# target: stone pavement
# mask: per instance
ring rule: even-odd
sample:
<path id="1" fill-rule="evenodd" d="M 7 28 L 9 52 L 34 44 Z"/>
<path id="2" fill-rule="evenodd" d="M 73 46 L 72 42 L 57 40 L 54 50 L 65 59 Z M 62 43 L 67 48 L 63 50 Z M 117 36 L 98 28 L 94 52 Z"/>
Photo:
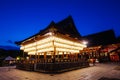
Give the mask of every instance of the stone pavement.
<path id="1" fill-rule="evenodd" d="M 114 64 L 116 63 L 107 63 L 105 64 L 96 64 L 96 66 L 92 66 L 91 64 L 91 67 L 80 69 L 71 71 L 58 74 L 48 74 L 36 72 L 26 71 L 16 69 L 13 67 L 0 67 L 0 80 L 97 80 L 101 78 L 102 77 L 112 78 L 116 78 L 120 79 L 120 70 L 117 70 L 118 67 L 120 67 L 120 63 Z"/>

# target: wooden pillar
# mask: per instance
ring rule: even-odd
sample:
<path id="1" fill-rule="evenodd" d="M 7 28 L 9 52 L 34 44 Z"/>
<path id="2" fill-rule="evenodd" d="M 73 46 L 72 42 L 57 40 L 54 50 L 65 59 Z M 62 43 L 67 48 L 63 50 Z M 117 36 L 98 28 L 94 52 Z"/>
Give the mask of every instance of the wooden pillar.
<path id="1" fill-rule="evenodd" d="M 62 52 L 63 54 L 62 55 L 62 59 L 64 59 L 64 52 Z"/>
<path id="2" fill-rule="evenodd" d="M 53 52 L 51 52 L 51 60 L 53 57 Z"/>
<path id="3" fill-rule="evenodd" d="M 60 52 L 56 51 L 56 55 L 55 55 L 57 59 L 56 59 L 58 63 L 59 61 L 59 53 Z"/>
<path id="4" fill-rule="evenodd" d="M 72 56 L 74 62 L 76 58 L 76 53 L 75 54 L 74 52 Z"/>
<path id="5" fill-rule="evenodd" d="M 66 57 L 68 60 L 68 52 L 66 52 Z"/>
<path id="6" fill-rule="evenodd" d="M 46 52 L 44 52 L 44 59 L 46 62 Z"/>
<path id="7" fill-rule="evenodd" d="M 70 57 L 69 56 L 70 62 L 72 60 L 72 56 L 71 51 L 69 55 Z"/>
<path id="8" fill-rule="evenodd" d="M 59 60 L 59 52 L 57 52 L 57 57 Z"/>
<path id="9" fill-rule="evenodd" d="M 76 53 L 76 59 L 78 59 L 78 53 Z"/>
<path id="10" fill-rule="evenodd" d="M 40 60 L 40 53 L 38 53 L 38 63 Z"/>
<path id="11" fill-rule="evenodd" d="M 40 53 L 38 53 L 38 60 L 40 57 Z"/>
<path id="12" fill-rule="evenodd" d="M 70 59 L 70 52 L 68 52 L 68 59 Z"/>
<path id="13" fill-rule="evenodd" d="M 37 63 L 37 51 L 35 54 L 35 63 Z"/>
<path id="14" fill-rule="evenodd" d="M 54 53 L 53 56 L 55 60 L 56 57 L 56 47 L 54 45 Z"/>
<path id="15" fill-rule="evenodd" d="M 83 58 L 83 54 L 84 50 L 80 50 L 79 52 L 80 56 L 80 60 L 81 59 Z"/>
<path id="16" fill-rule="evenodd" d="M 31 59 L 31 55 L 29 55 L 29 59 Z"/>

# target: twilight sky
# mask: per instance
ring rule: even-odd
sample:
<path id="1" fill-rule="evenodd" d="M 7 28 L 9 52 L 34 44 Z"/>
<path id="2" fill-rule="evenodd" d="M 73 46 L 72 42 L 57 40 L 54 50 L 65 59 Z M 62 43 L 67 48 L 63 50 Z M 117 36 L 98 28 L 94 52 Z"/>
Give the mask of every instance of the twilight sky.
<path id="1" fill-rule="evenodd" d="M 116 37 L 120 36 L 120 0 L 0 0 L 0 45 L 14 45 L 13 42 L 15 41 L 19 41 L 29 37 L 38 32 L 39 32 L 39 30 L 43 29 L 49 25 L 49 24 L 52 20 L 56 22 L 58 22 L 62 20 L 70 15 L 72 16 L 75 24 L 80 34 L 83 36 L 99 32 L 107 30 L 112 29 L 115 31 Z"/>

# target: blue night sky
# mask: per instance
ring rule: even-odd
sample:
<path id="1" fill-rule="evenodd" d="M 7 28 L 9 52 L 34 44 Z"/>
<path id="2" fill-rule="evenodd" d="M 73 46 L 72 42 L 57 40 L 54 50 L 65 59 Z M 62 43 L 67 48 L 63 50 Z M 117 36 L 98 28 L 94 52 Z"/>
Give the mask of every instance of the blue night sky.
<path id="1" fill-rule="evenodd" d="M 52 20 L 56 22 L 58 22 L 62 20 L 70 15 L 72 16 L 75 24 L 80 34 L 83 36 L 99 32 L 107 30 L 112 29 L 115 31 L 116 37 L 120 36 L 120 0 L 0 0 L 0 45 L 15 45 L 14 42 L 15 41 L 19 41 L 29 37 L 30 36 L 31 36 L 48 26 L 49 24 Z"/>

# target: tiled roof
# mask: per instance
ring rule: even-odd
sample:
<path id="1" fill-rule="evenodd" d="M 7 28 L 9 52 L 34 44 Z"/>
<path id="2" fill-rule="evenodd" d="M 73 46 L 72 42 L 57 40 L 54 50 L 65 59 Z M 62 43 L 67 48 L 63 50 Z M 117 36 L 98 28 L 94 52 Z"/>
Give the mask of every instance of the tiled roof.
<path id="1" fill-rule="evenodd" d="M 39 31 L 39 32 L 32 36 L 27 38 L 28 39 L 21 40 L 23 41 L 16 42 L 16 44 L 21 44 L 21 42 L 25 41 L 33 37 L 38 35 L 42 35 L 48 32 L 49 32 L 50 27 L 51 28 L 54 28 L 58 30 L 56 32 L 63 34 L 65 34 L 66 36 L 66 34 L 73 38 L 75 38 L 80 39 L 81 37 L 81 36 L 77 30 L 75 25 L 71 16 L 68 16 L 68 17 L 61 21 L 57 23 L 56 24 L 53 20 L 45 29 Z"/>
<path id="2" fill-rule="evenodd" d="M 112 30 L 108 30 L 97 33 L 85 36 L 83 36 L 83 39 L 88 41 L 88 48 L 90 46 L 94 46 L 103 45 L 112 44 L 116 42 L 116 38 L 113 30 L 111 29 Z"/>

